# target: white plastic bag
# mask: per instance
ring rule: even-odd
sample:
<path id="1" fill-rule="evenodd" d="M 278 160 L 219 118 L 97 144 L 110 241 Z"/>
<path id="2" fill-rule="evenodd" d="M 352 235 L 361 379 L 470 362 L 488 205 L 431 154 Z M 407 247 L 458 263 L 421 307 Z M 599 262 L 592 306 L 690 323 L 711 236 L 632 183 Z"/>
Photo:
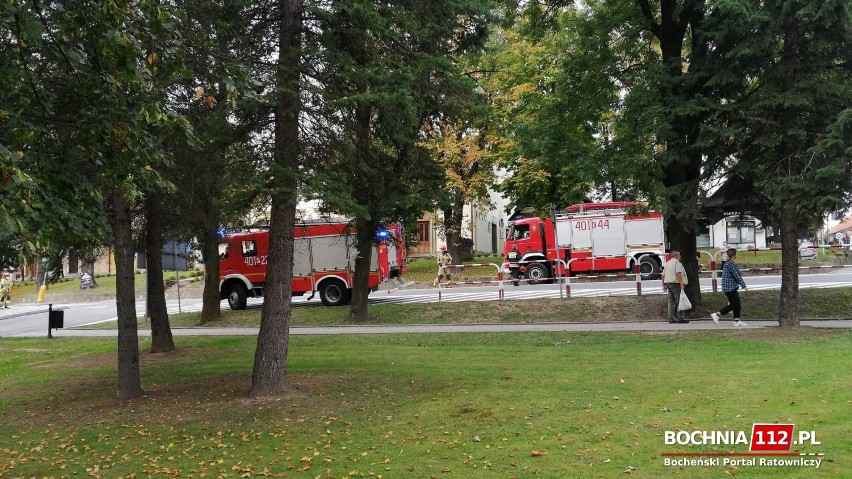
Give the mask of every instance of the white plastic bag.
<path id="1" fill-rule="evenodd" d="M 687 311 L 692 309 L 692 305 L 687 296 L 684 290 L 682 288 L 680 295 L 678 305 L 678 311 Z"/>

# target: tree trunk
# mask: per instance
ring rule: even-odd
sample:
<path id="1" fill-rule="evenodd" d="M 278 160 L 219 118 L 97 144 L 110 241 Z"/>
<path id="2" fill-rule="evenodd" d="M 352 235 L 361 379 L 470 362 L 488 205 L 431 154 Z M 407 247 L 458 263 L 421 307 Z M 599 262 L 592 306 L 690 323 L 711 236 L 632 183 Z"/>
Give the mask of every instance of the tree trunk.
<path id="1" fill-rule="evenodd" d="M 665 142 L 665 151 L 659 155 L 667 200 L 666 217 L 667 232 L 670 248 L 680 250 L 689 281 L 686 292 L 693 305 L 697 306 L 702 303 L 698 278 L 697 243 L 698 187 L 701 171 L 702 153 L 696 145 L 700 131 L 700 127 L 706 115 L 697 108 L 686 108 L 673 106 L 691 103 L 697 95 L 701 95 L 704 82 L 695 81 L 692 76 L 700 74 L 706 62 L 706 41 L 701 34 L 700 24 L 703 19 L 703 2 L 694 3 L 665 0 L 659 2 L 659 17 L 655 13 L 653 2 L 646 0 L 637 0 L 645 18 L 647 28 L 659 39 L 662 65 L 669 75 L 661 84 L 659 94 L 664 103 L 665 120 L 671 131 L 660 138 Z M 690 57 L 685 62 L 683 57 L 686 32 L 691 27 Z M 690 78 L 684 79 L 684 65 L 688 65 Z"/>
<path id="2" fill-rule="evenodd" d="M 457 242 L 456 238 L 457 234 L 457 229 L 453 223 L 453 208 L 442 208 L 443 218 L 443 225 L 442 225 L 444 237 L 446 244 L 448 253 L 455 259 L 457 255 Z"/>
<path id="3" fill-rule="evenodd" d="M 162 261 L 163 237 L 162 210 L 159 198 L 155 192 L 146 196 L 146 214 L 145 247 L 147 259 L 147 310 L 150 321 L 152 339 L 150 352 L 155 353 L 172 351 L 176 349 L 171 332 L 166 303 Z"/>
<path id="4" fill-rule="evenodd" d="M 688 283 L 684 289 L 691 303 L 695 306 L 701 305 L 701 299 L 699 277 L 699 265 L 697 257 L 697 241 L 695 235 L 689 232 L 688 228 L 681 224 L 677 216 L 671 215 L 666 219 L 667 229 L 669 233 L 670 250 L 676 250 L 681 252 L 681 261 L 687 273 Z"/>
<path id="5" fill-rule="evenodd" d="M 798 306 L 799 279 L 798 226 L 795 205 L 783 204 L 781 211 L 781 233 L 782 255 L 782 272 L 779 311 L 779 327 L 799 327 Z"/>
<path id="6" fill-rule="evenodd" d="M 463 219 L 463 212 L 464 202 L 461 195 L 456 195 L 451 208 L 443 210 L 444 218 L 444 231 L 448 253 L 453 257 L 453 263 L 457 264 L 462 262 L 461 234 Z"/>
<path id="7" fill-rule="evenodd" d="M 94 264 L 94 260 L 89 259 L 85 259 L 82 263 L 80 269 L 80 277 L 84 273 L 88 273 L 92 279 L 93 288 L 99 286 L 96 280 Z"/>
<path id="8" fill-rule="evenodd" d="M 37 270 L 35 286 L 35 292 L 38 296 L 42 285 L 46 285 L 47 275 L 47 266 L 45 262 L 40 259 L 37 263 Z"/>
<path id="9" fill-rule="evenodd" d="M 216 224 L 212 219 L 205 222 L 202 239 L 202 251 L 205 269 L 205 280 L 203 294 L 203 302 L 201 316 L 201 323 L 217 321 L 221 319 L 221 310 L 220 308 L 221 298 L 219 290 L 219 262 L 218 239 L 216 233 Z"/>
<path id="10" fill-rule="evenodd" d="M 123 400 L 139 397 L 143 394 L 140 372 L 136 309 L 135 304 L 134 271 L 133 259 L 134 253 L 131 225 L 130 206 L 120 190 L 115 189 L 112 196 L 113 216 L 113 230 L 115 245 L 116 277 L 116 295 L 118 338 L 118 398 Z"/>
<path id="11" fill-rule="evenodd" d="M 372 258 L 374 242 L 372 232 L 376 231 L 376 227 L 370 221 L 356 221 L 356 232 L 358 255 L 354 263 L 354 275 L 349 317 L 349 322 L 360 323 L 366 322 L 369 318 L 368 313 L 368 296 L 370 292 L 369 284 L 370 266 Z"/>
<path id="12" fill-rule="evenodd" d="M 255 396 L 281 392 L 287 389 L 287 360 L 291 311 L 294 233 L 297 193 L 297 173 L 300 152 L 299 137 L 299 96 L 301 49 L 301 18 L 302 6 L 300 0 L 282 0 L 279 4 L 279 56 L 276 75 L 277 99 L 275 118 L 275 141 L 272 173 L 275 178 L 273 188 L 269 240 L 269 255 L 261 322 L 254 362 L 250 395 Z"/>

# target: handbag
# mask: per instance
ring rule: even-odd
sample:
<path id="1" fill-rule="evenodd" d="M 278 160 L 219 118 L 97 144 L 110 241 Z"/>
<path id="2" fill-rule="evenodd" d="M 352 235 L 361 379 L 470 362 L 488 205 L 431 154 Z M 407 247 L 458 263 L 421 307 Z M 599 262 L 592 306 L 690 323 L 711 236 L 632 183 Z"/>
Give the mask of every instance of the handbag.
<path id="1" fill-rule="evenodd" d="M 681 290 L 677 310 L 680 311 L 687 311 L 692 309 L 692 305 L 687 296 L 684 290 Z"/>

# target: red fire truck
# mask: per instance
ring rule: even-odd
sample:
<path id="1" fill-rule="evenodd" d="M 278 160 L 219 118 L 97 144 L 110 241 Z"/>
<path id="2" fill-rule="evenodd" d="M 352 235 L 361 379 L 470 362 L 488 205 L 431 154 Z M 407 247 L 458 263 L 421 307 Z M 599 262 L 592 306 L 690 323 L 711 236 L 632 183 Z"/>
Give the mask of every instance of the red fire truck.
<path id="1" fill-rule="evenodd" d="M 350 301 L 357 247 L 351 221 L 344 219 L 334 220 L 316 220 L 297 223 L 294 233 L 294 260 L 292 286 L 294 296 L 302 296 L 307 292 L 311 292 L 310 300 L 317 291 L 323 304 L 331 306 L 345 305 Z M 247 297 L 262 297 L 266 278 L 269 232 L 265 230 L 229 234 L 223 237 L 219 246 L 220 259 L 219 286 L 221 299 L 227 298 L 230 308 L 236 310 L 246 309 Z M 368 286 L 375 291 L 381 281 L 394 278 L 400 281 L 406 262 L 402 225 L 393 224 L 379 230 L 376 235 L 378 243 L 372 254 Z"/>
<path id="2" fill-rule="evenodd" d="M 630 214 L 626 209 L 636 206 L 636 202 L 604 202 L 573 205 L 565 209 L 567 213 L 556 216 L 556 231 L 551 218 L 522 218 L 511 222 L 504 248 L 504 256 L 516 245 L 523 260 L 524 275 L 533 284 L 555 277 L 557 257 L 566 262 L 575 259 L 570 264 L 570 271 L 563 270 L 563 274 L 592 273 L 623 271 L 632 271 L 638 262 L 643 279 L 657 278 L 666 259 L 663 216 L 657 212 Z"/>

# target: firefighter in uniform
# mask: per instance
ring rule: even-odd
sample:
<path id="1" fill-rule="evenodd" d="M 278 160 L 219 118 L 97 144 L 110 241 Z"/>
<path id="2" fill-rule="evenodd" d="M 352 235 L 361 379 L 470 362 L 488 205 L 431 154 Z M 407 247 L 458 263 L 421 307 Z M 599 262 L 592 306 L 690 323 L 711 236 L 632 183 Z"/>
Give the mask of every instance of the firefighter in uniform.
<path id="1" fill-rule="evenodd" d="M 6 278 L 5 274 L 0 280 L 0 304 L 5 308 L 9 308 L 11 301 L 11 295 L 12 283 Z"/>
<path id="2" fill-rule="evenodd" d="M 513 246 L 512 250 L 506 255 L 506 260 L 509 264 L 510 274 L 512 278 L 512 282 L 514 286 L 519 286 L 520 274 L 520 254 L 517 248 L 517 246 Z"/>
<path id="3" fill-rule="evenodd" d="M 449 267 L 452 263 L 452 257 L 447 251 L 447 247 L 444 245 L 440 246 L 440 251 L 437 257 L 437 263 L 439 267 L 438 274 L 435 281 L 436 285 L 441 279 L 442 273 L 446 275 L 448 281 L 451 280 L 451 270 Z"/>

